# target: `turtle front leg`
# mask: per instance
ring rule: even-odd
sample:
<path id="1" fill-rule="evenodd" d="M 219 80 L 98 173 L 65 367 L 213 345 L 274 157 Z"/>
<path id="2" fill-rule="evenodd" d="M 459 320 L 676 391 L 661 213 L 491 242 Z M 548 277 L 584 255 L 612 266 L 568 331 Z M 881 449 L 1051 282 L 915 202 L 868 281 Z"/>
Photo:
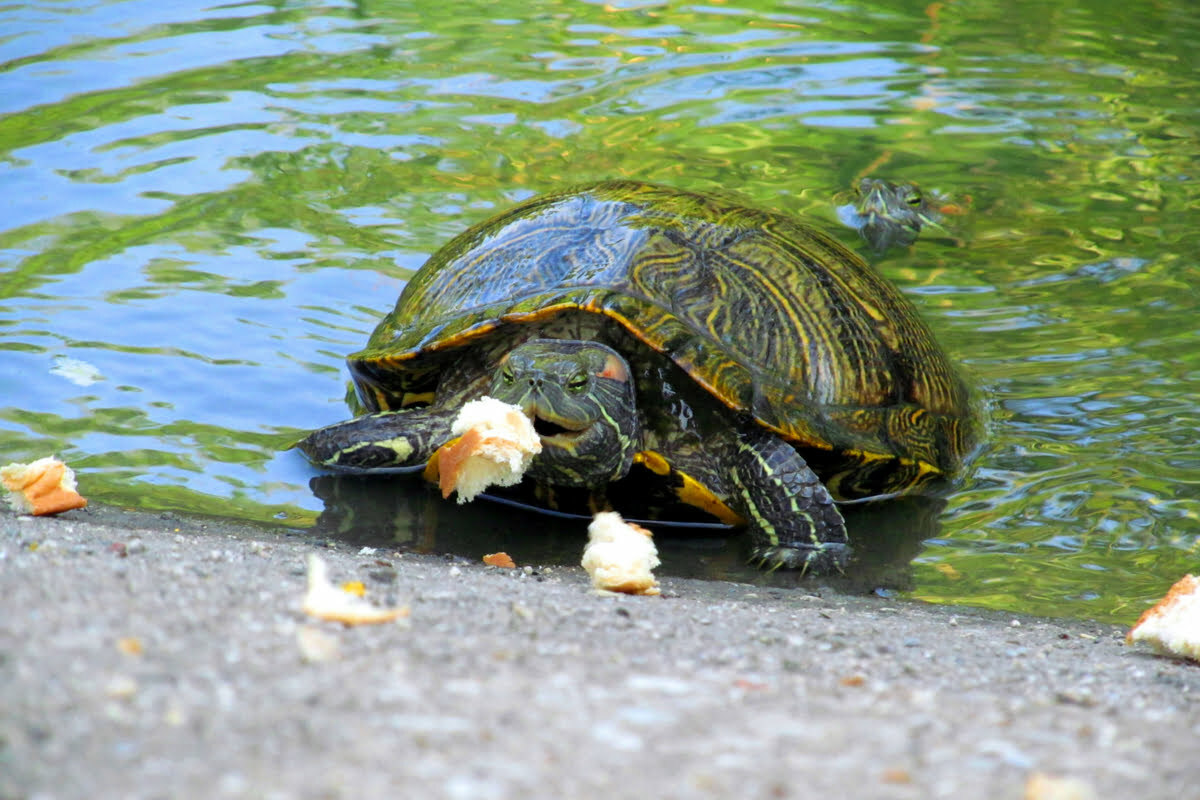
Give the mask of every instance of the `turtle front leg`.
<path id="1" fill-rule="evenodd" d="M 296 445 L 315 464 L 344 472 L 361 472 L 391 470 L 413 470 L 424 466 L 438 448 L 452 437 L 450 431 L 457 409 L 447 410 L 425 407 L 372 413 L 314 431 Z"/>
<path id="2" fill-rule="evenodd" d="M 738 434 L 731 476 L 752 541 L 752 560 L 767 569 L 784 568 L 825 572 L 842 569 L 850 553 L 844 521 L 826 487 L 794 448 L 778 436 L 756 427 Z"/>

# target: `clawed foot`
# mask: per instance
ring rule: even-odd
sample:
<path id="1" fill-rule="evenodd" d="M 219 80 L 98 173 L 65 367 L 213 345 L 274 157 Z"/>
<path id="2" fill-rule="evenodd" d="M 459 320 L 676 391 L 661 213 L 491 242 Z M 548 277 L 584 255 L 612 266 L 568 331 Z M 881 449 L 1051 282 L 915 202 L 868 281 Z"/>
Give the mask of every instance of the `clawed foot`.
<path id="1" fill-rule="evenodd" d="M 757 547 L 749 561 L 763 570 L 772 571 L 779 569 L 798 570 L 802 573 L 826 574 L 833 572 L 843 572 L 851 553 L 849 545 L 839 542 L 830 542 L 817 545 L 800 547 L 777 546 Z"/>

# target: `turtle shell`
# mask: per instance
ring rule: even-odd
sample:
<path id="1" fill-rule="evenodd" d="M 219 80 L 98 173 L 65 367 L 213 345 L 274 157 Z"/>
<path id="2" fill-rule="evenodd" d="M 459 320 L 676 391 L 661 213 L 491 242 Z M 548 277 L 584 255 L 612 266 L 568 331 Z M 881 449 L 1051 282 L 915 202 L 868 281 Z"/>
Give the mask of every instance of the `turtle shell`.
<path id="1" fill-rule="evenodd" d="M 376 328 L 366 348 L 348 359 L 363 404 L 372 410 L 399 408 L 411 396 L 430 391 L 452 352 L 569 313 L 600 314 L 676 365 L 726 407 L 744 413 L 798 445 L 836 496 L 849 497 L 908 490 L 956 470 L 973 441 L 974 423 L 965 386 L 907 298 L 855 254 L 825 234 L 793 218 L 731 203 L 727 199 L 617 180 L 539 196 L 464 232 L 432 256 L 405 287 L 394 310 Z"/>

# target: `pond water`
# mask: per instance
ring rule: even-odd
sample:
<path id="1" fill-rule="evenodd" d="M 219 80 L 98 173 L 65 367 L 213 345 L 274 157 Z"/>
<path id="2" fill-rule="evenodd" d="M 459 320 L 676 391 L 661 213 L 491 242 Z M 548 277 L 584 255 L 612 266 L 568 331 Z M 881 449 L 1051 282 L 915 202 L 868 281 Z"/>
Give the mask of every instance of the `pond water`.
<path id="1" fill-rule="evenodd" d="M 333 486 L 287 446 L 306 430 L 346 417 L 344 355 L 358 348 L 425 257 L 463 228 L 532 194 L 587 180 L 626 176 L 691 189 L 735 189 L 759 204 L 810 217 L 861 249 L 854 232 L 839 227 L 832 197 L 864 175 L 914 179 L 947 195 L 966 211 L 910 249 L 875 261 L 911 295 L 976 388 L 989 418 L 987 444 L 946 506 L 858 521 L 859 532 L 911 528 L 899 590 L 918 599 L 1129 622 L 1183 572 L 1200 570 L 1200 298 L 1200 7 L 1190 0 L 1151 2 L 656 2 L 652 0 L 477 2 L 175 2 L 63 0 L 6 3 L 0 17 L 0 463 L 58 453 L 78 470 L 83 491 L 97 503 L 231 516 L 477 556 L 480 547 L 510 546 L 518 560 L 577 559 L 582 530 L 489 503 L 455 509 L 415 485 Z M 669 565 L 702 564 L 709 574 L 738 575 L 724 538 L 667 543 Z M 370 507 L 387 533 L 366 526 Z"/>

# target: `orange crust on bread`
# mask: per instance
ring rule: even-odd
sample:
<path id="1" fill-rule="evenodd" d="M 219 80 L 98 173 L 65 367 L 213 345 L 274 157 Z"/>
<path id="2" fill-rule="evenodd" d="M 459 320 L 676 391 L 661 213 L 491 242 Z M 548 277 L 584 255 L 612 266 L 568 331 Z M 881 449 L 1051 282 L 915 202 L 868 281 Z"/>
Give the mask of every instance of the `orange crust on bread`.
<path id="1" fill-rule="evenodd" d="M 1157 604 L 1143 612 L 1136 623 L 1127 634 L 1126 643 L 1132 643 L 1135 631 L 1139 628 L 1148 620 L 1164 616 L 1168 613 L 1171 607 L 1182 601 L 1185 596 L 1200 592 L 1200 580 L 1189 573 L 1175 583 L 1164 597 Z"/>
<path id="2" fill-rule="evenodd" d="M 477 428 L 470 428 L 463 435 L 451 443 L 440 448 L 437 453 L 438 481 L 443 499 L 448 498 L 454 491 L 457 485 L 458 476 L 462 463 L 480 448 L 484 442 L 484 438 Z"/>
<path id="3" fill-rule="evenodd" d="M 3 483 L 8 490 L 23 497 L 30 509 L 28 513 L 36 516 L 54 514 L 69 510 L 86 507 L 88 501 L 76 492 L 61 485 L 66 474 L 66 465 L 58 461 L 54 461 L 35 473 L 27 469 L 20 478 L 4 478 Z"/>

